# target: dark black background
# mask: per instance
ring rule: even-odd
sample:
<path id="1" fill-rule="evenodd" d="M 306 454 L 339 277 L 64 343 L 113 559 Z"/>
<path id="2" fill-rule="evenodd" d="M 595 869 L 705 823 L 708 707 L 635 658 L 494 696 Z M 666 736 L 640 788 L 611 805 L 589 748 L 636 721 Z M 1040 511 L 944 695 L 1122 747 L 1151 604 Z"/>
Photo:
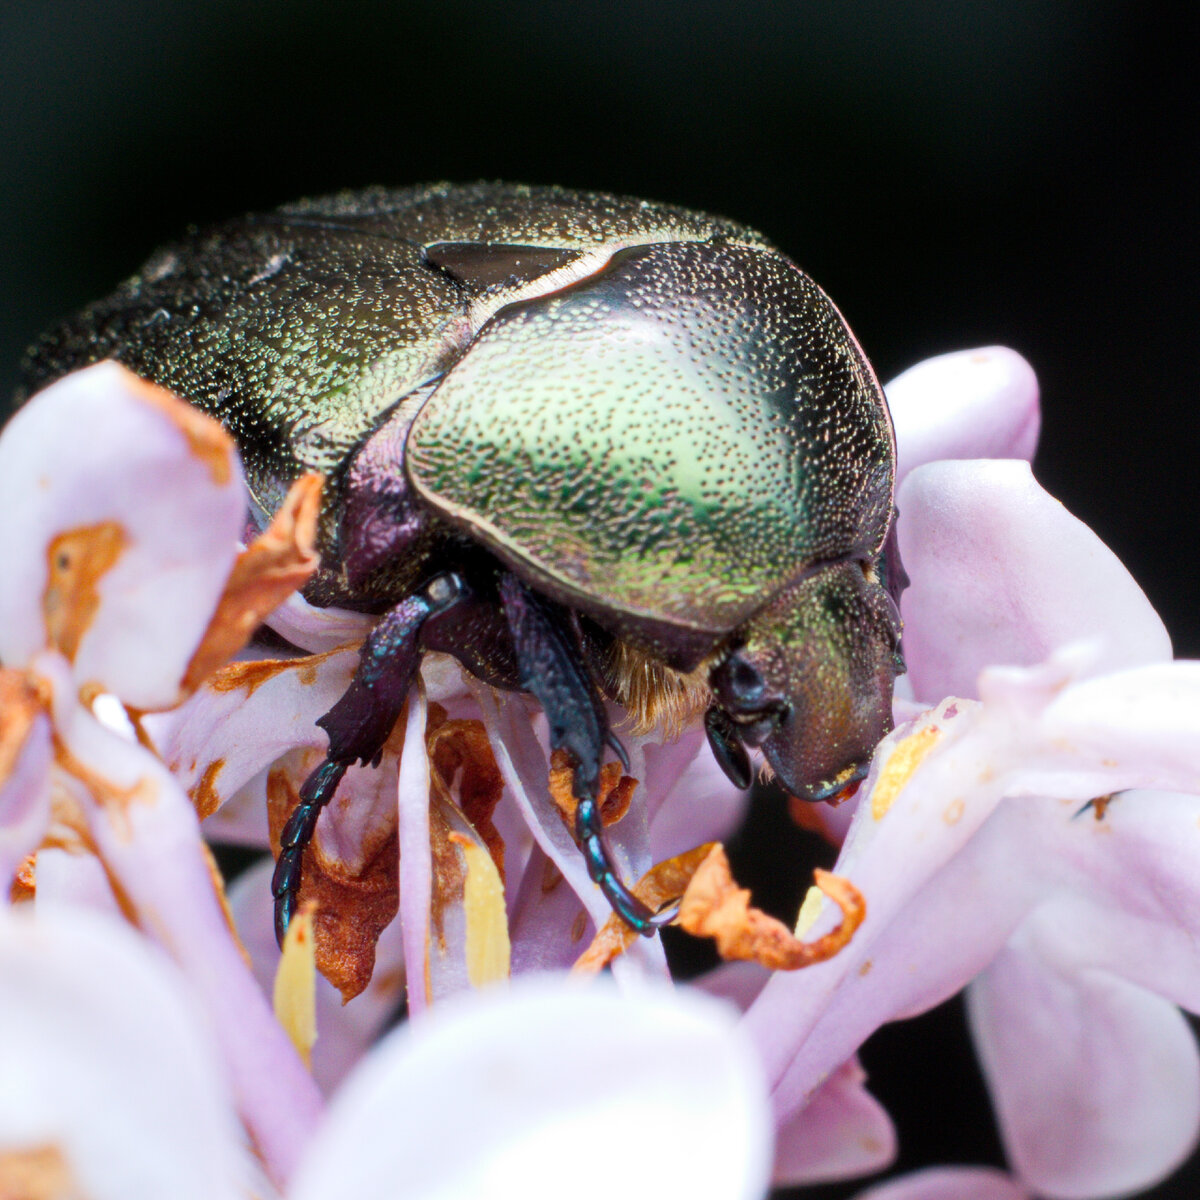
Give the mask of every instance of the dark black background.
<path id="1" fill-rule="evenodd" d="M 1197 500 L 1195 375 L 1197 314 L 1196 40 L 1172 13 L 1187 6 L 1113 0 L 1014 0 L 982 6 L 961 0 L 619 3 L 249 0 L 6 1 L 0 13 L 0 390 L 8 394 L 18 353 L 43 325 L 105 291 L 183 227 L 342 187 L 439 179 L 501 178 L 621 191 L 719 212 L 760 228 L 811 272 L 838 301 L 885 379 L 926 355 L 996 341 L 1024 352 L 1043 380 L 1044 427 L 1038 477 L 1119 552 L 1165 618 L 1180 654 L 1200 655 L 1193 591 Z M 960 1019 L 955 1009 L 885 1031 L 866 1051 L 878 1092 L 899 1114 L 906 1166 L 941 1159 L 976 1162 L 999 1153 L 985 1102 L 963 1053 L 944 1048 Z M 1195 1195 L 1194 1183 L 1157 1194 Z"/>

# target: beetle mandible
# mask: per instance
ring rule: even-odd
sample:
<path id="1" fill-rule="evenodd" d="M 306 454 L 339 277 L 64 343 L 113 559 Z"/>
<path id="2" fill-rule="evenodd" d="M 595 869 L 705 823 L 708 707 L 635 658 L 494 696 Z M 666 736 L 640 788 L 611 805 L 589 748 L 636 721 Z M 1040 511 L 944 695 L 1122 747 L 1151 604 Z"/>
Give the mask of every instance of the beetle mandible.
<path id="1" fill-rule="evenodd" d="M 885 399 L 872 369 L 840 313 L 816 283 L 754 231 L 723 219 L 660 204 L 559 188 L 480 183 L 344 193 L 229 222 L 164 248 L 114 293 L 43 336 L 25 356 L 23 395 L 92 362 L 111 357 L 222 421 L 244 456 L 253 525 L 262 529 L 298 475 L 315 469 L 328 477 L 318 539 L 322 565 L 303 593 L 311 603 L 379 614 L 347 693 L 320 721 L 330 743 L 283 832 L 273 887 L 280 938 L 296 905 L 303 852 L 349 764 L 377 761 L 426 651 L 446 651 L 487 684 L 532 692 L 547 714 L 552 747 L 565 749 L 573 762 L 577 836 L 593 879 L 625 922 L 650 935 L 674 910 L 649 911 L 616 874 L 603 837 L 596 790 L 606 746 L 625 756 L 608 726 L 603 695 L 629 705 L 635 672 L 660 692 L 701 696 L 710 746 L 729 778 L 743 789 L 753 781 L 746 745 L 757 747 L 792 794 L 826 799 L 861 777 L 876 743 L 890 729 L 892 685 L 902 666 L 897 598 L 903 579 L 892 532 L 895 444 Z"/>

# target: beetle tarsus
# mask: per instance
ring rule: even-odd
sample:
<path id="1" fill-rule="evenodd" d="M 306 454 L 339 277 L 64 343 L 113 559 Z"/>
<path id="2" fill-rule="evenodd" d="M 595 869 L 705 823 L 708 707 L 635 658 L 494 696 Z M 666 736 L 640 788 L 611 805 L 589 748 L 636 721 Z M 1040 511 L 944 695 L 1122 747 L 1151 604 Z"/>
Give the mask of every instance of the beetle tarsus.
<path id="1" fill-rule="evenodd" d="M 420 632 L 425 620 L 446 610 L 468 594 L 462 579 L 452 572 L 432 578 L 426 586 L 389 610 L 364 640 L 356 673 L 345 694 L 317 723 L 330 736 L 326 757 L 301 786 L 298 803 L 281 833 L 280 851 L 272 881 L 272 891 L 275 901 L 275 932 L 280 946 L 294 910 L 301 882 L 303 853 L 314 836 L 321 810 L 331 801 L 347 768 L 354 762 L 379 764 L 385 743 L 401 712 L 421 659 Z"/>
<path id="2" fill-rule="evenodd" d="M 565 748 L 574 761 L 573 790 L 576 800 L 575 831 L 586 861 L 588 872 L 618 916 L 637 932 L 650 937 L 675 914 L 658 915 L 641 902 L 621 879 L 605 842 L 597 796 L 600 764 L 604 745 L 613 746 L 626 769 L 629 765 L 624 749 L 608 729 L 605 711 L 584 666 L 578 638 L 571 623 L 511 574 L 500 579 L 500 595 L 512 634 L 520 669 L 522 686 L 534 694 L 545 712 L 550 726 L 550 744 L 553 749 Z"/>

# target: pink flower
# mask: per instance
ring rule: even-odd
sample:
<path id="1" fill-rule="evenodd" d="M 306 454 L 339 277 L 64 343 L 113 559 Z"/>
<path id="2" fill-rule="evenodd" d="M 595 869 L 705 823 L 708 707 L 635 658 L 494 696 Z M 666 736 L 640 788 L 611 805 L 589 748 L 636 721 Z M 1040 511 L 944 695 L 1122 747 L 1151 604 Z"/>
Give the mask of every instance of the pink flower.
<path id="1" fill-rule="evenodd" d="M 227 435 L 193 409 L 106 363 L 54 384 L 15 416 L 0 437 L 0 502 L 22 517 L 0 530 L 0 552 L 8 565 L 7 585 L 0 591 L 0 657 L 3 667 L 6 777 L 0 790 L 0 857 L 5 893 L 26 856 L 39 848 L 36 885 L 39 906 L 83 902 L 121 910 L 176 958 L 207 1010 L 223 1049 L 243 1116 L 272 1170 L 285 1175 L 318 1112 L 319 1096 L 249 973 L 227 926 L 193 808 L 158 758 L 136 742 L 116 698 L 136 711 L 176 704 L 236 559 L 246 503 L 239 464 Z M 273 1101 L 279 1088 L 293 1095 L 289 1107 Z M 114 709 L 125 725 L 126 735 L 112 729 Z"/>
<path id="2" fill-rule="evenodd" d="M 359 1066 L 301 1150 L 293 1182 L 277 1192 L 260 1176 L 238 1128 L 221 1046 L 186 980 L 163 955 L 112 917 L 75 910 L 0 917 L 0 1192 L 6 1196 L 86 1195 L 94 1200 L 224 1200 L 249 1196 L 312 1200 L 343 1196 L 448 1197 L 561 1196 L 606 1198 L 627 1188 L 631 1176 L 650 1195 L 673 1190 L 725 1200 L 751 1200 L 764 1194 L 770 1159 L 770 1134 L 764 1086 L 754 1053 L 724 1007 L 704 997 L 653 987 L 620 997 L 608 985 L 568 988 L 549 978 L 457 998 L 384 1039 Z M 282 1086 L 276 1102 L 285 1109 L 295 1100 Z"/>
<path id="3" fill-rule="evenodd" d="M 37 847 L 37 908 L 81 901 L 125 909 L 170 952 L 208 1013 L 241 1113 L 278 1182 L 304 1159 L 289 1195 L 309 1197 L 353 1150 L 364 1195 L 398 1168 L 386 1137 L 356 1143 L 354 1130 L 402 1111 L 416 1141 L 404 1151 L 453 1191 L 530 1151 L 560 1182 L 570 1166 L 554 1156 L 575 1127 L 546 1096 L 605 1107 L 629 1129 L 668 1135 L 658 1120 L 618 1118 L 649 1102 L 669 1109 L 697 1083 L 685 1053 L 663 1052 L 660 1071 L 640 1071 L 675 1021 L 637 1016 L 648 983 L 668 977 L 661 945 L 640 938 L 612 966 L 626 1008 L 607 992 L 547 983 L 549 995 L 461 997 L 509 975 L 568 968 L 608 916 L 553 797 L 542 717 L 528 697 L 495 694 L 433 654 L 378 770 L 351 770 L 323 819 L 304 871 L 324 954 L 313 1072 L 336 1103 L 308 1154 L 317 1097 L 242 964 L 224 923 L 185 789 L 211 835 L 266 847 L 326 744 L 316 722 L 346 689 L 369 618 L 289 600 L 266 621 L 303 653 L 225 666 L 184 702 L 181 684 L 223 597 L 245 508 L 233 458 L 223 483 L 189 441 L 178 410 L 100 367 L 46 391 L 0 437 L 0 486 L 46 499 L 31 522 L 7 533 L 16 586 L 0 602 L 3 776 L 0 780 L 0 864 L 10 879 Z M 895 1133 L 857 1066 L 856 1051 L 881 1023 L 922 1012 L 968 985 L 971 1021 L 1017 1180 L 986 1171 L 924 1173 L 867 1196 L 1104 1197 L 1148 1187 L 1188 1153 L 1200 1124 L 1200 1059 L 1177 1005 L 1200 1010 L 1200 664 L 1171 661 L 1167 634 L 1134 581 L 1101 542 L 1036 485 L 1028 466 L 1039 426 L 1036 381 L 1013 352 L 992 349 L 942 357 L 916 367 L 887 388 L 898 432 L 900 543 L 913 584 L 903 599 L 908 674 L 896 697 L 897 729 L 882 742 L 856 802 L 824 816 L 842 846 L 835 871 L 865 898 L 866 920 L 833 959 L 791 974 L 731 963 L 702 983 L 743 1011 L 739 1031 L 705 1043 L 719 1081 L 726 1047 L 749 1037 L 771 1085 L 777 1182 L 808 1182 L 876 1171 L 894 1156 Z M 608 837 L 626 879 L 736 826 L 743 802 L 712 762 L 699 727 L 626 736 L 639 789 Z M 448 1104 L 477 1088 L 486 1052 L 513 1039 L 540 1090 L 510 1129 L 449 1175 L 455 1153 L 434 1131 Z M 276 968 L 265 867 L 248 872 L 231 891 L 231 909 L 264 989 Z M 753 1195 L 763 1185 L 754 1084 L 745 1084 L 729 1121 L 746 1134 L 721 1162 L 720 1195 Z M 102 722 L 106 694 L 160 714 L 141 721 L 163 758 L 114 731 L 125 710 Z M 69 796 L 98 857 L 63 854 L 59 796 Z M 710 1133 L 691 1109 L 667 1157 L 681 1170 Z M 797 920 L 805 939 L 831 930 L 840 917 L 814 890 Z M 402 997 L 412 1028 L 369 1050 Z M 55 567 L 64 533 L 84 550 Z M 104 387 L 103 417 L 85 389 Z M 537 1059 L 535 1028 L 553 1051 Z"/>
<path id="4" fill-rule="evenodd" d="M 747 1010 L 746 1021 L 766 1057 L 778 1119 L 786 1121 L 881 1023 L 923 1012 L 967 985 L 972 1026 L 1014 1169 L 1034 1195 L 1067 1198 L 1128 1194 L 1161 1179 L 1191 1151 L 1200 1125 L 1200 1060 L 1178 1005 L 1200 1009 L 1200 923 L 1200 663 L 1171 662 L 1167 635 L 1141 591 L 1099 539 L 1040 489 L 1019 461 L 935 461 L 913 467 L 899 490 L 902 553 L 914 583 L 904 599 L 905 645 L 915 702 L 897 707 L 916 716 L 882 743 L 845 836 L 836 869 L 867 897 L 868 918 L 842 954 L 806 972 L 772 977 Z M 909 405 L 926 410 L 970 360 L 955 356 L 914 368 L 891 393 L 903 461 Z M 940 443 L 938 454 L 973 453 L 971 424 Z M 1029 395 L 1011 387 L 1012 429 L 1028 428 Z M 989 354 L 978 362 L 1000 382 L 1005 358 Z M 951 1194 L 898 1186 L 897 1196 Z M 1014 445 L 993 420 L 987 436 Z"/>

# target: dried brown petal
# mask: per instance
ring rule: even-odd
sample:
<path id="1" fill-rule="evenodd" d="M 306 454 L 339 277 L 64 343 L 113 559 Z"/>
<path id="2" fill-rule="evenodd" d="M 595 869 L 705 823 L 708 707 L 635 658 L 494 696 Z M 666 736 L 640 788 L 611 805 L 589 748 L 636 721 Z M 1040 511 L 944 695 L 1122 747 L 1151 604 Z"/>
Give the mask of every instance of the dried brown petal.
<path id="1" fill-rule="evenodd" d="M 735 885 L 723 848 L 714 846 L 691 878 L 683 897 L 677 924 L 694 935 L 714 938 L 721 957 L 727 960 L 750 960 L 774 970 L 795 970 L 828 960 L 846 946 L 866 915 L 866 903 L 861 893 L 848 880 L 817 868 L 814 872 L 815 885 L 841 908 L 844 917 L 836 929 L 811 943 L 801 941 L 781 922 L 750 905 L 750 892 Z"/>
<path id="2" fill-rule="evenodd" d="M 0 786 L 9 779 L 17 764 L 35 722 L 45 708 L 45 701 L 34 684 L 19 672 L 0 668 Z"/>
<path id="3" fill-rule="evenodd" d="M 0 1152 L 0 1200 L 85 1200 L 86 1194 L 76 1178 L 62 1149 L 53 1143 L 19 1148 L 10 1147 Z"/>
<path id="4" fill-rule="evenodd" d="M 697 870 L 713 850 L 721 849 L 714 843 L 708 843 L 666 860 L 651 868 L 630 890 L 653 911 L 683 894 Z M 574 964 L 573 971 L 584 974 L 596 974 L 628 949 L 640 935 L 614 914 L 607 919 L 583 954 Z"/>
<path id="5" fill-rule="evenodd" d="M 36 854 L 29 854 L 22 860 L 14 877 L 10 890 L 10 903 L 15 904 L 31 901 L 36 898 Z"/>
<path id="6" fill-rule="evenodd" d="M 607 826 L 615 824 L 626 815 L 638 781 L 623 774 L 620 763 L 608 762 L 601 766 L 598 788 L 598 798 L 603 824 Z M 549 780 L 550 796 L 563 818 L 568 829 L 574 830 L 574 817 L 578 802 L 573 793 L 574 768 L 566 751 L 559 748 L 552 753 Z"/>
<path id="7" fill-rule="evenodd" d="M 315 905 L 314 934 L 317 969 L 339 990 L 347 1002 L 368 986 L 374 969 L 376 940 L 398 912 L 398 837 L 393 808 L 391 822 L 383 821 L 370 830 L 361 848 L 360 867 L 355 870 L 323 853 L 318 842 L 306 848 L 302 865 L 302 899 Z M 299 801 L 299 787 L 318 758 L 317 752 L 292 752 L 268 773 L 267 789 L 269 828 L 273 852 L 278 856 L 280 832 Z"/>
<path id="8" fill-rule="evenodd" d="M 314 548 L 323 481 L 319 474 L 307 474 L 295 482 L 267 530 L 238 556 L 208 627 L 181 681 L 184 694 L 190 694 L 202 681 L 244 647 L 264 618 L 310 578 L 319 562 Z"/>

